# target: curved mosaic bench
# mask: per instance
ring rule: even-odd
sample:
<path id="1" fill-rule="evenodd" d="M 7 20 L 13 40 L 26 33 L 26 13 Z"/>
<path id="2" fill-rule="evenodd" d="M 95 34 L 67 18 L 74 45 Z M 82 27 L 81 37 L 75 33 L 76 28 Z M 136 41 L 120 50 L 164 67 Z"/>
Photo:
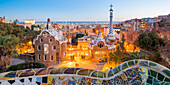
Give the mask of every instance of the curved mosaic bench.
<path id="1" fill-rule="evenodd" d="M 90 69 L 76 68 L 66 68 L 62 67 L 58 68 L 49 68 L 31 69 L 23 70 L 7 72 L 3 73 L 0 74 L 0 85 L 29 85 L 27 84 L 36 85 L 64 85 L 62 84 L 71 85 L 118 85 L 169 85 L 170 83 L 170 69 L 167 68 L 159 64 L 146 60 L 130 60 L 132 61 L 127 61 L 123 63 L 111 70 L 103 72 L 104 71 L 99 71 Z"/>

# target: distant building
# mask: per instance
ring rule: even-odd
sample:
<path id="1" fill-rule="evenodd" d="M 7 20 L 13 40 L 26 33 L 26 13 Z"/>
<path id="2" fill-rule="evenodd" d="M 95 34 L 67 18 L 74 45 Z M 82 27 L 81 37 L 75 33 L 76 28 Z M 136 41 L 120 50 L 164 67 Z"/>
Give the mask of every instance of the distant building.
<path id="1" fill-rule="evenodd" d="M 0 18 L 0 22 L 5 22 L 5 16 L 2 18 L 1 16 Z"/>
<path id="2" fill-rule="evenodd" d="M 25 27 L 23 28 L 29 27 L 31 29 L 32 24 L 30 23 L 16 23 L 16 25 L 21 25 Z"/>
<path id="3" fill-rule="evenodd" d="M 158 19 L 167 19 L 168 17 L 168 15 L 162 15 L 158 16 Z"/>
<path id="4" fill-rule="evenodd" d="M 35 20 L 25 20 L 25 23 L 28 23 L 35 24 Z"/>

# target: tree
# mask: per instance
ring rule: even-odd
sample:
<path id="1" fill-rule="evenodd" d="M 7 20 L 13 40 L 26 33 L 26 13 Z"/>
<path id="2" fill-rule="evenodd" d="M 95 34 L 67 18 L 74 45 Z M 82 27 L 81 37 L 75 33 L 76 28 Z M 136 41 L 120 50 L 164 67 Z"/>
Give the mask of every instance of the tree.
<path id="1" fill-rule="evenodd" d="M 154 54 L 149 56 L 149 58 L 148 56 L 149 60 L 159 63 L 163 60 L 162 59 L 161 56 L 159 52 L 155 52 Z"/>
<path id="2" fill-rule="evenodd" d="M 6 66 L 10 64 L 12 57 L 12 56 L 16 55 L 15 56 L 17 55 L 17 51 L 15 50 L 18 45 L 23 46 L 20 44 L 23 44 L 29 42 L 31 40 L 32 42 L 33 38 L 35 38 L 40 32 L 41 31 L 28 30 L 23 27 L 25 26 L 16 25 L 12 24 L 8 24 L 0 22 L 0 55 L 1 53 L 0 58 L 0 63 L 1 61 L 0 65 L 1 69 L 0 67 L 1 72 L 6 70 Z"/>
<path id="3" fill-rule="evenodd" d="M 46 67 L 43 63 L 33 62 L 25 62 L 27 63 L 23 63 L 15 65 L 10 66 L 7 70 L 8 71 L 14 71 L 26 69 L 39 68 L 45 68 Z"/>
<path id="4" fill-rule="evenodd" d="M 116 51 L 113 53 L 110 52 L 109 54 L 110 58 L 110 61 L 116 62 L 114 63 L 116 64 L 120 63 L 122 58 L 124 57 L 124 52 L 123 54 L 120 50 L 120 47 L 118 46 Z"/>
<path id="5" fill-rule="evenodd" d="M 2 72 L 6 71 L 6 66 L 8 66 L 11 62 L 12 56 L 17 55 L 17 51 L 16 53 L 15 47 L 18 45 L 19 41 L 19 38 L 15 37 L 7 36 L 3 37 L 0 37 L 0 63 L 1 61 L 0 66 L 1 67 L 0 72 Z"/>
<path id="6" fill-rule="evenodd" d="M 138 59 L 149 59 L 144 55 L 141 56 L 139 52 L 135 52 L 133 53 L 129 53 L 128 56 L 126 56 L 121 59 L 123 63 L 124 62 L 129 60 Z"/>
<path id="7" fill-rule="evenodd" d="M 80 38 L 84 36 L 84 34 L 79 33 L 76 35 L 76 39 Z"/>
<path id="8" fill-rule="evenodd" d="M 28 32 L 30 29 L 27 25 L 25 31 L 26 32 Z"/>
<path id="9" fill-rule="evenodd" d="M 126 50 L 124 46 L 124 44 L 126 40 L 124 37 L 124 33 L 122 36 L 122 38 L 120 43 L 120 47 L 122 52 L 126 52 Z"/>
<path id="10" fill-rule="evenodd" d="M 142 48 L 145 49 L 152 51 L 159 51 L 157 49 L 161 46 L 165 46 L 165 44 L 164 40 L 160 38 L 156 35 L 156 31 L 151 31 L 153 32 L 145 33 L 145 32 L 140 34 L 137 40 L 137 45 Z"/>
<path id="11" fill-rule="evenodd" d="M 23 38 L 25 30 L 24 26 L 15 25 L 3 23 L 0 23 L 0 36 L 12 36 L 19 37 L 21 40 Z"/>
<path id="12" fill-rule="evenodd" d="M 18 21 L 19 23 L 18 19 L 15 19 L 13 22 L 15 26 Z"/>

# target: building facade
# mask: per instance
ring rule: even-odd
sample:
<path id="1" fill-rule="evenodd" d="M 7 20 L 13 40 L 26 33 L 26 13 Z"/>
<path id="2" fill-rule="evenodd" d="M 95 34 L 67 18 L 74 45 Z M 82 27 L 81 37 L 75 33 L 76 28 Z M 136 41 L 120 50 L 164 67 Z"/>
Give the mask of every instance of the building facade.
<path id="1" fill-rule="evenodd" d="M 62 60 L 62 58 L 63 60 L 66 54 L 67 42 L 67 41 L 65 37 L 59 33 L 57 32 L 55 28 L 51 27 L 49 20 L 50 22 L 49 18 L 48 20 L 47 27 L 43 30 L 41 32 L 33 42 L 34 46 L 35 54 L 35 61 L 38 62 L 45 63 L 43 64 L 50 65 L 55 64 Z"/>

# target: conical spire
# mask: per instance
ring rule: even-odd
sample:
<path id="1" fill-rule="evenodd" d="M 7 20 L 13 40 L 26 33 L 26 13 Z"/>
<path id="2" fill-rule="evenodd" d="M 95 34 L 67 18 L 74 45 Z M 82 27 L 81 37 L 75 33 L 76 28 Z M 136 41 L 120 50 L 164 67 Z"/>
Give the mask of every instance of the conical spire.
<path id="1" fill-rule="evenodd" d="M 99 28 L 99 32 L 97 36 L 97 40 L 102 40 L 103 39 L 102 34 Z"/>

